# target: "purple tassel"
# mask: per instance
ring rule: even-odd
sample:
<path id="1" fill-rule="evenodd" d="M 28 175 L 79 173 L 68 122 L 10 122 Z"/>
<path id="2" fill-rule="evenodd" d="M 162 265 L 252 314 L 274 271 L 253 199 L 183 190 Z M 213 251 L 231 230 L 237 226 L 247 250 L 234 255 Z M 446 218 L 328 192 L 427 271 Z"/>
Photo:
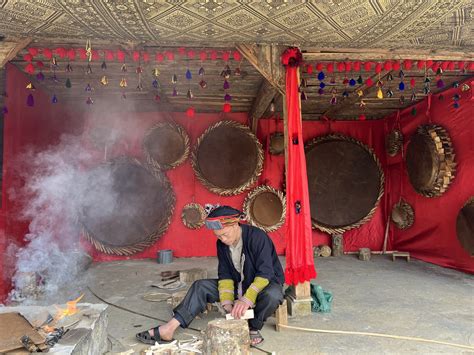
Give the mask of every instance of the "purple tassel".
<path id="1" fill-rule="evenodd" d="M 226 90 L 230 89 L 230 85 L 228 81 L 226 80 L 225 79 L 223 87 L 225 91 Z"/>
<path id="2" fill-rule="evenodd" d="M 232 99 L 231 94 L 230 96 L 227 92 L 224 97 L 224 99 L 227 103 L 227 101 L 231 101 Z"/>
<path id="3" fill-rule="evenodd" d="M 27 104 L 29 107 L 33 107 L 34 105 L 34 98 L 32 94 L 29 94 L 27 98 Z"/>
<path id="4" fill-rule="evenodd" d="M 40 71 L 36 76 L 37 80 L 39 81 L 43 81 L 45 79 L 44 74 Z"/>
<path id="5" fill-rule="evenodd" d="M 321 87 L 318 91 L 318 92 L 320 95 L 324 94 L 324 89 L 322 88 Z"/>
<path id="6" fill-rule="evenodd" d="M 188 68 L 185 75 L 185 76 L 187 80 L 191 80 L 192 78 L 192 74 L 190 70 Z"/>
<path id="7" fill-rule="evenodd" d="M 439 79 L 436 84 L 437 86 L 437 88 L 443 88 L 445 85 L 443 80 L 441 79 Z"/>
<path id="8" fill-rule="evenodd" d="M 178 93 L 176 88 L 173 88 L 172 96 L 174 97 L 178 96 Z"/>
<path id="9" fill-rule="evenodd" d="M 332 105 L 336 105 L 337 101 L 337 98 L 334 96 L 333 96 L 330 101 L 331 106 Z"/>
<path id="10" fill-rule="evenodd" d="M 59 101 L 58 100 L 55 94 L 53 94 L 52 101 L 53 104 L 55 104 Z"/>
<path id="11" fill-rule="evenodd" d="M 4 106 L 2 110 L 3 114 L 7 114 L 8 112 L 7 106 Z"/>
<path id="12" fill-rule="evenodd" d="M 87 106 L 88 105 L 92 105 L 93 103 L 93 101 L 91 97 L 88 97 L 86 101 Z"/>

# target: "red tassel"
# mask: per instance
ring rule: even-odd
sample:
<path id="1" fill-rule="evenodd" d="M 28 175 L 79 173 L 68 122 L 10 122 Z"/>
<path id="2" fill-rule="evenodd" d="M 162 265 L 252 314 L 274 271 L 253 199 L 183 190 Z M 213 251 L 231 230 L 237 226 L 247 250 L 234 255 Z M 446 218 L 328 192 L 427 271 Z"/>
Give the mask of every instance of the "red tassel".
<path id="1" fill-rule="evenodd" d="M 186 49 L 184 47 L 180 47 L 179 49 L 178 47 L 178 52 L 180 56 L 184 56 L 186 53 Z"/>
<path id="2" fill-rule="evenodd" d="M 34 74 L 35 70 L 35 69 L 32 63 L 28 63 L 25 67 L 25 71 L 29 74 L 31 75 Z"/>
<path id="3" fill-rule="evenodd" d="M 241 55 L 239 51 L 234 51 L 233 54 L 233 59 L 236 61 L 240 61 L 241 59 Z"/>
<path id="4" fill-rule="evenodd" d="M 33 60 L 33 56 L 32 55 L 28 53 L 29 54 L 25 54 L 23 57 L 24 61 L 31 62 Z"/>
<path id="5" fill-rule="evenodd" d="M 345 70 L 346 72 L 350 72 L 352 69 L 352 62 L 346 62 L 345 65 Z"/>
<path id="6" fill-rule="evenodd" d="M 333 73 L 334 71 L 334 63 L 330 62 L 332 63 L 328 63 L 327 65 L 327 69 L 328 73 Z"/>
<path id="7" fill-rule="evenodd" d="M 200 52 L 199 56 L 201 61 L 203 61 L 207 59 L 207 52 L 203 50 L 203 51 Z"/>
<path id="8" fill-rule="evenodd" d="M 377 74 L 381 72 L 382 70 L 382 65 L 381 63 L 377 63 L 375 66 L 375 71 Z"/>
<path id="9" fill-rule="evenodd" d="M 450 62 L 444 61 L 442 62 L 441 62 L 440 66 L 443 71 L 447 70 L 449 63 Z"/>
<path id="10" fill-rule="evenodd" d="M 366 81 L 366 85 L 367 87 L 371 87 L 373 84 L 373 82 L 371 78 L 369 77 Z"/>
<path id="11" fill-rule="evenodd" d="M 37 55 L 38 55 L 39 51 L 38 52 L 38 48 L 37 48 L 32 47 L 28 48 L 29 55 L 30 53 L 33 57 Z"/>
<path id="12" fill-rule="evenodd" d="M 195 114 L 195 109 L 192 107 L 188 107 L 190 108 L 187 108 L 186 112 L 186 116 L 190 118 L 194 118 Z"/>
<path id="13" fill-rule="evenodd" d="M 469 62 L 468 69 L 470 71 L 474 71 L 474 62 Z"/>
<path id="14" fill-rule="evenodd" d="M 413 77 L 410 81 L 410 85 L 412 89 L 413 88 L 415 87 L 415 80 Z"/>
<path id="15" fill-rule="evenodd" d="M 87 58 L 87 53 L 85 49 L 83 48 L 79 48 L 81 49 L 78 49 L 80 59 L 82 60 L 86 60 Z"/>
<path id="16" fill-rule="evenodd" d="M 322 71 L 323 69 L 323 64 L 321 63 L 317 63 L 315 67 L 318 72 Z"/>
<path id="17" fill-rule="evenodd" d="M 230 103 L 226 102 L 225 104 L 224 102 L 223 108 L 223 112 L 227 113 L 231 112 L 231 107 Z"/>
<path id="18" fill-rule="evenodd" d="M 361 62 L 359 61 L 355 61 L 353 67 L 354 71 L 360 71 L 361 67 Z"/>
<path id="19" fill-rule="evenodd" d="M 393 61 L 392 64 L 392 70 L 397 71 L 399 71 L 401 67 L 401 65 L 399 61 Z"/>
<path id="20" fill-rule="evenodd" d="M 338 62 L 337 65 L 338 72 L 343 72 L 345 69 L 345 64 L 342 62 Z"/>
<path id="21" fill-rule="evenodd" d="M 98 50 L 92 50 L 92 52 L 91 59 L 94 60 L 99 60 L 100 58 L 100 56 Z"/>
<path id="22" fill-rule="evenodd" d="M 457 64 L 457 66 L 459 70 L 463 70 L 465 66 L 465 62 L 463 61 L 458 61 Z"/>
<path id="23" fill-rule="evenodd" d="M 420 69 L 424 69 L 426 62 L 423 60 L 418 60 L 417 63 L 417 68 Z"/>
<path id="24" fill-rule="evenodd" d="M 155 58 L 156 62 L 163 62 L 164 58 L 164 55 L 162 53 L 158 52 L 157 54 L 156 52 Z"/>
<path id="25" fill-rule="evenodd" d="M 212 50 L 210 54 L 211 61 L 212 60 L 217 60 L 218 56 L 217 51 L 213 50 Z"/>
<path id="26" fill-rule="evenodd" d="M 72 48 L 68 50 L 67 55 L 68 59 L 72 61 L 75 60 L 76 55 L 76 51 Z"/>
<path id="27" fill-rule="evenodd" d="M 55 49 L 55 52 L 60 58 L 64 58 L 66 55 L 66 49 L 63 47 L 59 47 Z"/>
<path id="28" fill-rule="evenodd" d="M 42 51 L 43 56 L 47 59 L 51 59 L 52 57 L 52 53 L 51 49 L 47 48 L 44 48 Z"/>
<path id="29" fill-rule="evenodd" d="M 41 61 L 37 61 L 36 64 L 36 66 L 40 69 L 44 68 L 44 63 Z"/>
<path id="30" fill-rule="evenodd" d="M 426 68 L 430 68 L 433 64 L 433 60 L 427 60 L 426 63 Z"/>
<path id="31" fill-rule="evenodd" d="M 194 59 L 195 57 L 195 51 L 191 49 L 192 50 L 188 50 L 187 55 L 188 58 L 190 59 Z"/>
<path id="32" fill-rule="evenodd" d="M 404 69 L 406 70 L 410 70 L 412 67 L 412 60 L 408 59 L 405 59 L 403 63 Z"/>
<path id="33" fill-rule="evenodd" d="M 134 62 L 138 62 L 140 58 L 140 54 L 139 51 L 133 51 L 132 56 L 132 58 Z"/>
<path id="34" fill-rule="evenodd" d="M 366 120 L 366 116 L 364 114 L 360 114 L 358 118 L 359 121 L 365 121 Z"/>
<path id="35" fill-rule="evenodd" d="M 450 71 L 454 71 L 455 69 L 455 63 L 452 61 L 448 61 L 447 69 Z"/>
<path id="36" fill-rule="evenodd" d="M 114 59 L 114 52 L 110 50 L 106 50 L 105 52 L 105 56 L 106 60 L 111 61 L 115 60 Z"/>
<path id="37" fill-rule="evenodd" d="M 222 54 L 222 58 L 224 61 L 228 61 L 230 57 L 230 53 L 228 51 L 224 51 Z"/>
<path id="38" fill-rule="evenodd" d="M 119 50 L 116 51 L 117 60 L 120 62 L 124 62 L 125 60 L 125 52 L 119 49 Z"/>
<path id="39" fill-rule="evenodd" d="M 431 67 L 432 71 L 435 73 L 436 73 L 440 65 L 440 63 L 438 62 L 436 62 L 432 64 Z"/>
<path id="40" fill-rule="evenodd" d="M 313 72 L 313 66 L 310 64 L 308 64 L 306 68 L 306 70 L 308 74 L 312 74 Z"/>
<path id="41" fill-rule="evenodd" d="M 144 62 L 149 62 L 150 60 L 150 54 L 148 52 L 144 52 L 143 54 L 143 58 Z"/>
<path id="42" fill-rule="evenodd" d="M 170 51 L 166 51 L 165 53 L 167 60 L 172 61 L 174 61 L 175 57 L 174 58 L 174 53 Z"/>
<path id="43" fill-rule="evenodd" d="M 392 62 L 389 60 L 388 60 L 384 62 L 384 70 L 388 71 L 392 70 Z"/>
<path id="44" fill-rule="evenodd" d="M 365 62 L 364 65 L 364 70 L 367 72 L 371 71 L 372 67 L 372 64 L 374 63 L 370 62 Z"/>

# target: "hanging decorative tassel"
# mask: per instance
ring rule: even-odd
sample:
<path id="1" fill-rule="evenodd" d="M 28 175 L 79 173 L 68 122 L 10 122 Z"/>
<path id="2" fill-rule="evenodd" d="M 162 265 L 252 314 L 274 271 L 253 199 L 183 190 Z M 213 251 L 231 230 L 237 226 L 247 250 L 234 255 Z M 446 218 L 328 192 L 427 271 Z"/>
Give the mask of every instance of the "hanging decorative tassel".
<path id="1" fill-rule="evenodd" d="M 67 88 L 71 88 L 72 86 L 71 82 L 69 78 L 67 78 L 65 83 L 65 87 Z"/>
<path id="2" fill-rule="evenodd" d="M 59 101 L 58 100 L 55 94 L 53 94 L 51 102 L 54 104 L 55 104 Z"/>
<path id="3" fill-rule="evenodd" d="M 223 112 L 227 113 L 231 112 L 231 107 L 230 103 L 226 102 L 225 104 L 224 102 L 223 108 Z"/>
<path id="4" fill-rule="evenodd" d="M 88 74 L 88 75 L 93 73 L 92 68 L 90 64 L 88 64 L 86 68 L 86 74 Z"/>
<path id="5" fill-rule="evenodd" d="M 414 106 L 411 110 L 411 112 L 412 116 L 416 116 L 417 112 L 416 106 L 415 108 Z"/>
<path id="6" fill-rule="evenodd" d="M 357 83 L 360 85 L 364 83 L 362 82 L 364 82 L 362 77 L 360 74 L 358 78 L 357 79 Z"/>
<path id="7" fill-rule="evenodd" d="M 399 84 L 399 91 L 404 91 L 405 87 L 405 85 L 403 81 L 402 80 Z"/>
<path id="8" fill-rule="evenodd" d="M 190 70 L 188 68 L 185 75 L 185 76 L 187 80 L 191 80 L 192 78 L 192 74 Z"/>
<path id="9" fill-rule="evenodd" d="M 156 89 L 159 89 L 160 86 L 158 81 L 159 80 L 155 79 L 152 81 L 152 87 Z"/>
<path id="10" fill-rule="evenodd" d="M 39 81 L 44 81 L 44 77 L 45 78 L 43 73 L 42 73 L 40 70 L 36 76 L 36 79 Z"/>
<path id="11" fill-rule="evenodd" d="M 35 90 L 35 86 L 30 82 L 26 85 L 26 89 L 31 90 Z"/>
<path id="12" fill-rule="evenodd" d="M 229 66 L 230 65 L 227 65 L 223 68 L 225 69 L 221 72 L 221 76 L 225 78 L 225 79 L 229 79 L 231 75 L 232 72 Z"/>
<path id="13" fill-rule="evenodd" d="M 445 86 L 444 81 L 440 78 L 438 79 L 436 84 L 437 88 L 443 88 Z"/>
<path id="14" fill-rule="evenodd" d="M 349 86 L 353 87 L 354 86 L 356 85 L 356 80 L 352 78 L 351 78 L 349 82 Z"/>
<path id="15" fill-rule="evenodd" d="M 333 77 L 330 79 L 330 83 L 328 84 L 332 85 L 335 85 L 336 83 L 335 77 Z"/>
<path id="16" fill-rule="evenodd" d="M 176 84 L 178 82 L 178 78 L 176 74 L 173 74 L 171 79 L 171 83 L 174 84 Z"/>
<path id="17" fill-rule="evenodd" d="M 108 84 L 108 79 L 105 75 L 100 79 L 100 83 L 104 86 L 107 86 Z"/>
<path id="18" fill-rule="evenodd" d="M 304 78 L 302 78 L 300 82 L 300 88 L 306 88 L 307 86 L 307 80 Z"/>
<path id="19" fill-rule="evenodd" d="M 470 90 L 472 88 L 466 83 L 464 83 L 461 87 L 461 91 L 465 92 Z"/>
<path id="20" fill-rule="evenodd" d="M 121 72 L 123 72 L 124 73 L 128 71 L 127 65 L 125 64 L 124 63 L 121 67 Z"/>
<path id="21" fill-rule="evenodd" d="M 382 99 L 384 98 L 383 94 L 382 89 L 380 86 L 377 91 L 377 97 L 378 99 Z"/>
<path id="22" fill-rule="evenodd" d="M 401 95 L 399 99 L 399 103 L 403 105 L 405 103 L 405 99 L 404 95 Z"/>
<path id="23" fill-rule="evenodd" d="M 189 100 L 193 99 L 194 96 L 191 90 L 192 89 L 188 89 L 186 97 L 188 98 L 186 99 L 191 99 Z"/>
<path id="24" fill-rule="evenodd" d="M 88 97 L 86 100 L 86 104 L 88 105 L 92 105 L 94 102 L 91 97 Z"/>
<path id="25" fill-rule="evenodd" d="M 34 98 L 32 94 L 30 93 L 27 98 L 27 106 L 32 107 L 34 106 Z"/>
<path id="26" fill-rule="evenodd" d="M 201 66 L 198 72 L 199 77 L 200 76 L 204 76 L 205 74 L 205 69 L 202 67 Z"/>
<path id="27" fill-rule="evenodd" d="M 156 78 L 158 78 L 160 75 L 161 74 L 159 68 L 155 67 L 153 70 L 153 76 Z"/>
<path id="28" fill-rule="evenodd" d="M 301 96 L 301 101 L 305 101 L 307 100 L 307 96 L 304 90 L 302 90 L 301 93 L 300 98 Z"/>
<path id="29" fill-rule="evenodd" d="M 454 87 L 452 88 L 458 88 L 460 85 L 458 81 L 454 81 L 456 82 L 453 82 L 452 86 Z"/>
<path id="30" fill-rule="evenodd" d="M 361 100 L 359 104 L 360 109 L 361 108 L 365 108 L 366 104 L 364 100 Z"/>
<path id="31" fill-rule="evenodd" d="M 318 80 L 322 81 L 323 79 L 324 81 L 325 76 L 324 71 L 323 73 L 322 71 L 318 73 Z"/>
<path id="32" fill-rule="evenodd" d="M 86 93 L 87 92 L 91 92 L 92 90 L 92 88 L 90 84 L 88 83 L 85 88 Z"/>
<path id="33" fill-rule="evenodd" d="M 122 88 L 126 88 L 127 86 L 127 82 L 125 77 L 122 77 L 121 82 L 120 80 L 119 86 Z"/>
<path id="34" fill-rule="evenodd" d="M 155 96 L 155 101 L 157 102 L 161 102 L 161 96 L 157 94 Z"/>
<path id="35" fill-rule="evenodd" d="M 174 97 L 178 96 L 178 92 L 175 86 L 173 89 L 172 96 Z"/>
<path id="36" fill-rule="evenodd" d="M 411 101 L 416 101 L 417 99 L 417 97 L 414 89 L 412 92 L 411 99 Z"/>
<path id="37" fill-rule="evenodd" d="M 224 80 L 223 89 L 226 90 L 230 89 L 230 85 L 228 81 L 226 80 Z"/>
<path id="38" fill-rule="evenodd" d="M 331 91 L 332 96 L 330 102 L 331 105 L 336 105 L 337 103 L 337 92 L 335 88 L 334 87 Z"/>
<path id="39" fill-rule="evenodd" d="M 387 81 L 392 81 L 393 79 L 393 77 L 391 73 L 389 73 L 386 78 Z"/>
<path id="40" fill-rule="evenodd" d="M 205 89 L 207 86 L 207 82 L 205 80 L 201 80 L 199 83 L 199 86 L 202 88 L 200 89 Z"/>
<path id="41" fill-rule="evenodd" d="M 68 63 L 65 68 L 65 72 L 69 73 L 72 72 L 73 72 L 73 70 L 72 66 Z"/>
<path id="42" fill-rule="evenodd" d="M 188 107 L 186 111 L 186 116 L 190 118 L 194 118 L 195 114 L 195 110 L 194 107 Z"/>
<path id="43" fill-rule="evenodd" d="M 347 98 L 349 96 L 349 92 L 347 90 L 343 90 L 345 91 L 342 93 L 343 98 Z"/>
<path id="44" fill-rule="evenodd" d="M 101 69 L 105 71 L 107 69 L 107 65 L 105 61 L 103 61 L 101 65 Z"/>
<path id="45" fill-rule="evenodd" d="M 362 90 L 360 88 L 357 92 L 358 97 L 362 97 L 364 94 Z"/>

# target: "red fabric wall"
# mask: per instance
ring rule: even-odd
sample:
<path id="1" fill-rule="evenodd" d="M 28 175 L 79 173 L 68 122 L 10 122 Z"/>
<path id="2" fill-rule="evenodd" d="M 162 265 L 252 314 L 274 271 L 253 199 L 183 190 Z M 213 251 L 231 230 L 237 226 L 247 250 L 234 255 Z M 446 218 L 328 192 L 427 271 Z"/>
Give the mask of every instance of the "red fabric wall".
<path id="1" fill-rule="evenodd" d="M 22 183 L 15 172 L 18 168 L 22 169 L 27 167 L 18 166 L 16 158 L 30 148 L 38 150 L 57 143 L 62 133 L 76 133 L 80 131 L 82 124 L 59 103 L 54 105 L 50 103 L 51 98 L 40 90 L 30 91 L 26 89 L 28 78 L 13 65 L 8 64 L 6 68 L 6 92 L 8 96 L 5 101 L 8 111 L 4 119 L 4 147 L 2 199 L 2 206 L 0 214 L 0 226 L 1 230 L 0 239 L 0 252 L 2 256 L 0 264 L 0 303 L 10 288 L 9 275 L 10 277 L 15 260 L 5 257 L 5 251 L 11 243 L 22 245 L 24 236 L 28 229 L 28 222 L 19 220 L 19 212 L 23 208 L 19 199 L 9 198 L 11 192 L 15 192 Z M 26 105 L 28 93 L 33 93 L 35 104 L 33 108 Z"/>
<path id="2" fill-rule="evenodd" d="M 474 273 L 474 260 L 462 247 L 457 238 L 456 231 L 456 220 L 458 212 L 470 196 L 474 196 L 474 130 L 473 97 L 474 81 L 467 81 L 472 90 L 462 92 L 460 87 L 447 90 L 441 96 L 445 99 L 440 100 L 440 95 L 433 95 L 431 102 L 431 106 L 427 115 L 428 104 L 426 100 L 416 106 L 418 114 L 414 117 L 410 108 L 401 113 L 400 118 L 401 127 L 406 143 L 408 137 L 413 134 L 419 125 L 431 122 L 442 126 L 446 128 L 451 138 L 456 156 L 457 168 L 455 178 L 447 191 L 438 198 L 428 198 L 416 193 L 409 182 L 405 164 L 399 155 L 388 160 L 388 172 L 390 188 L 387 196 L 390 207 L 397 203 L 401 195 L 414 208 L 415 216 L 415 224 L 404 232 L 391 225 L 390 232 L 390 239 L 394 249 L 404 251 L 408 251 L 416 258 L 447 267 Z M 396 115 L 387 118 L 388 129 L 392 129 L 397 123 Z M 453 96 L 456 92 L 461 95 L 459 108 L 453 108 Z"/>

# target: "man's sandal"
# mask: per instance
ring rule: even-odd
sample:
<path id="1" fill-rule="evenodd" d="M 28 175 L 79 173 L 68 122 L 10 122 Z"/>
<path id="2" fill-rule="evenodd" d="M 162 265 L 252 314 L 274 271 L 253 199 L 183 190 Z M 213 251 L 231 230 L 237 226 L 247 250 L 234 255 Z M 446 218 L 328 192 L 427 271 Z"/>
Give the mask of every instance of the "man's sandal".
<path id="1" fill-rule="evenodd" d="M 136 338 L 141 342 L 145 343 L 146 344 L 153 345 L 157 342 L 160 344 L 165 344 L 170 343 L 174 340 L 165 340 L 161 339 L 159 331 L 160 326 L 156 326 L 158 327 L 153 328 L 154 333 L 153 337 L 150 333 L 149 330 L 144 331 L 137 334 L 136 333 Z"/>
<path id="2" fill-rule="evenodd" d="M 249 333 L 250 338 L 252 347 L 253 346 L 256 346 L 261 345 L 264 341 L 264 339 L 260 332 L 257 330 L 250 330 Z"/>

